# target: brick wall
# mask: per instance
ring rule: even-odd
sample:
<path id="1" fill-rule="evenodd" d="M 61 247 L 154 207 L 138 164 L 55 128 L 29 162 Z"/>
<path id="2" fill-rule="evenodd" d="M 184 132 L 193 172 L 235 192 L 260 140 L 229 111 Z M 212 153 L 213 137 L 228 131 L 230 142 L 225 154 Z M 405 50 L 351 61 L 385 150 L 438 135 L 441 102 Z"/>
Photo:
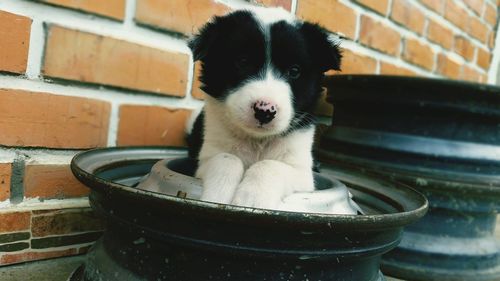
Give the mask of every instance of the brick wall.
<path id="1" fill-rule="evenodd" d="M 344 38 L 344 56 L 343 73 L 393 74 L 444 77 L 482 82 L 494 82 L 496 68 L 490 66 L 492 59 L 498 61 L 500 48 L 495 45 L 498 5 L 496 0 L 328 0 L 256 0 L 251 3 L 241 0 L 105 0 L 72 1 L 68 0 L 1 0 L 0 5 L 0 265 L 81 253 L 100 235 L 103 225 L 89 210 L 87 196 L 89 191 L 71 175 L 68 164 L 75 153 L 88 148 L 130 145 L 161 145 L 184 146 L 183 127 L 191 112 L 202 105 L 203 94 L 198 88 L 197 75 L 200 67 L 193 64 L 185 40 L 214 14 L 222 14 L 235 8 L 250 5 L 281 6 L 302 18 L 319 23 Z M 323 115 L 331 114 L 331 107 L 322 103 L 318 110 Z"/>

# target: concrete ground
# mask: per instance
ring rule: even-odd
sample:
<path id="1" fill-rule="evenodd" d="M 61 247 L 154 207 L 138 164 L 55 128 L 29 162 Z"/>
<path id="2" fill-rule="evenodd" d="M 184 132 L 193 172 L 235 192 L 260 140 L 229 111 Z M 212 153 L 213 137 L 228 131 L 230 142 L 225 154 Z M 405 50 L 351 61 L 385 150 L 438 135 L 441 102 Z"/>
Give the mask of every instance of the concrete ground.
<path id="1" fill-rule="evenodd" d="M 0 267 L 0 280 L 3 281 L 67 281 L 69 276 L 79 265 L 83 263 L 84 256 L 76 256 L 72 257 L 66 257 L 20 264 L 10 266 Z"/>

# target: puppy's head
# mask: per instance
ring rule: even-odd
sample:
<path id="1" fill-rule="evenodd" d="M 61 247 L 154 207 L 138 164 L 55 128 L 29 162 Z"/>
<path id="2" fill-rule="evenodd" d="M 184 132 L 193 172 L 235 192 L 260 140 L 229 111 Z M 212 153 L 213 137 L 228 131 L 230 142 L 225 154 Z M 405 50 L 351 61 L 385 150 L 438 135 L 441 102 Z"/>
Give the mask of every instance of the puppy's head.
<path id="1" fill-rule="evenodd" d="M 250 135 L 256 137 L 262 137 L 280 134 L 291 130 L 310 125 L 312 121 L 312 111 L 321 92 L 320 83 L 324 72 L 331 69 L 339 70 L 341 57 L 337 44 L 329 40 L 327 32 L 317 25 L 297 20 L 285 10 L 277 8 L 254 8 L 250 10 L 240 10 L 221 17 L 216 17 L 202 28 L 199 34 L 190 41 L 189 45 L 193 52 L 194 59 L 202 62 L 201 82 L 204 91 L 223 105 L 227 120 Z"/>

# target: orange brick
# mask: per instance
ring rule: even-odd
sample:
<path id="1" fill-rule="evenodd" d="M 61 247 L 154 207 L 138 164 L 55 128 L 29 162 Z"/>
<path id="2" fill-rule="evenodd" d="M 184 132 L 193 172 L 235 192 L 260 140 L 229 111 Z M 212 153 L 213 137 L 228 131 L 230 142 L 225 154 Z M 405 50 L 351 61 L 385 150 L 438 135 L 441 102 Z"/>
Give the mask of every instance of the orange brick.
<path id="1" fill-rule="evenodd" d="M 43 70 L 43 74 L 47 76 L 119 87 L 167 95 L 184 96 L 187 84 L 187 76 L 189 61 L 189 55 L 164 51 L 116 39 L 64 28 L 57 26 L 51 26 L 48 33 Z"/>
<path id="2" fill-rule="evenodd" d="M 380 74 L 384 75 L 388 75 L 407 76 L 417 76 L 417 73 L 409 69 L 401 67 L 399 67 L 393 64 L 384 62 L 381 62 L 380 73 Z"/>
<path id="3" fill-rule="evenodd" d="M 91 148 L 106 145 L 107 141 L 110 105 L 105 102 L 85 98 L 71 97 L 9 89 L 0 89 L 0 137 L 0 144 L 10 146 L 46 147 L 57 148 Z"/>
<path id="4" fill-rule="evenodd" d="M 67 256 L 76 255 L 78 252 L 76 248 L 70 248 L 72 249 L 50 251 L 36 252 L 33 251 L 29 252 L 18 253 L 10 254 L 5 254 L 0 257 L 0 265 L 5 265 L 10 264 L 21 263 L 29 261 L 49 259 L 51 258 Z"/>
<path id="5" fill-rule="evenodd" d="M 193 80 L 192 91 L 191 93 L 194 98 L 198 99 L 203 100 L 204 98 L 205 93 L 200 89 L 201 85 L 201 82 L 199 81 L 199 77 L 201 73 L 201 62 L 199 61 L 197 61 L 194 66 L 194 75 Z"/>
<path id="6" fill-rule="evenodd" d="M 31 216 L 30 212 L 10 212 L 8 213 L 0 213 L 0 233 L 10 232 L 14 232 L 18 231 L 27 230 L 30 228 L 30 222 Z"/>
<path id="7" fill-rule="evenodd" d="M 490 32 L 490 34 L 488 42 L 488 46 L 491 50 L 492 49 L 495 47 L 496 34 L 495 30 L 494 30 Z"/>
<path id="8" fill-rule="evenodd" d="M 425 16 L 422 11 L 415 6 L 411 1 L 403 0 L 393 0 L 392 10 L 391 15 L 391 19 L 396 22 L 405 26 L 421 35 L 424 29 L 425 23 Z"/>
<path id="9" fill-rule="evenodd" d="M 466 10 L 461 7 L 454 2 L 454 0 L 447 0 L 446 3 L 445 14 L 445 18 L 452 23 L 461 29 L 465 31 L 468 25 L 469 17 Z"/>
<path id="10" fill-rule="evenodd" d="M 361 18 L 361 22 L 360 41 L 361 43 L 372 47 L 385 53 L 389 54 L 393 56 L 397 56 L 400 52 L 401 38 L 400 34 L 392 28 L 374 20 L 369 17 L 363 15 Z"/>
<path id="11" fill-rule="evenodd" d="M 481 22 L 476 16 L 472 16 L 469 21 L 468 29 L 467 32 L 473 37 L 479 40 L 484 43 L 487 43 L 489 33 L 489 29 L 487 25 Z"/>
<path id="12" fill-rule="evenodd" d="M 491 53 L 487 50 L 481 49 L 483 48 L 478 48 L 477 59 L 477 65 L 486 70 L 488 70 L 490 66 L 491 58 Z"/>
<path id="13" fill-rule="evenodd" d="M 41 0 L 44 2 L 55 5 L 67 7 L 73 9 L 79 10 L 96 14 L 119 20 L 123 20 L 125 13 L 125 0 L 108 0 L 104 1 L 100 0 L 87 0 L 83 1 L 79 0 Z"/>
<path id="14" fill-rule="evenodd" d="M 145 106 L 125 105 L 120 107 L 120 120 L 117 141 L 118 145 L 150 145 L 173 146 L 185 146 L 185 126 L 191 112 L 190 110 L 182 109 L 173 109 L 151 106 Z"/>
<path id="15" fill-rule="evenodd" d="M 348 50 L 343 50 L 342 74 L 375 74 L 376 70 L 377 62 L 374 58 L 359 54 L 353 52 Z M 330 74 L 335 73 L 330 71 L 326 74 Z"/>
<path id="16" fill-rule="evenodd" d="M 403 54 L 403 58 L 407 61 L 411 63 L 422 67 L 428 70 L 432 70 L 434 66 L 434 58 L 435 54 L 431 47 L 427 44 L 419 42 L 418 40 L 412 39 L 405 39 L 405 48 Z"/>
<path id="17" fill-rule="evenodd" d="M 73 175 L 68 165 L 27 165 L 25 169 L 24 180 L 24 196 L 28 198 L 33 198 L 38 197 L 41 199 L 48 199 L 55 198 L 62 199 L 67 198 L 87 196 L 90 190 L 76 179 Z"/>
<path id="18" fill-rule="evenodd" d="M 429 22 L 427 32 L 427 36 L 429 40 L 440 45 L 444 48 L 447 49 L 451 49 L 453 42 L 453 34 L 452 30 L 443 26 L 437 22 L 429 18 Z"/>
<path id="19" fill-rule="evenodd" d="M 475 47 L 468 38 L 459 35 L 455 37 L 454 44 L 454 51 L 465 59 L 469 61 L 473 59 L 474 55 Z"/>
<path id="20" fill-rule="evenodd" d="M 483 0 L 463 0 L 468 7 L 478 15 L 480 15 L 482 11 L 484 2 Z"/>
<path id="21" fill-rule="evenodd" d="M 211 18 L 215 15 L 221 15 L 228 12 L 229 8 L 212 0 L 195 0 L 197 1 L 177 0 L 138 0 L 136 8 L 136 21 L 142 24 L 150 25 L 180 33 L 190 35 L 194 33 Z"/>
<path id="22" fill-rule="evenodd" d="M 2 11 L 0 11 L 0 71 L 4 71 L 16 73 L 23 73 L 26 71 L 30 36 L 30 31 L 32 20 L 26 17 L 21 16 Z"/>
<path id="23" fill-rule="evenodd" d="M 441 53 L 438 57 L 438 62 L 437 71 L 438 73 L 447 77 L 457 79 L 461 77 L 461 64 L 453 60 L 445 54 Z"/>
<path id="24" fill-rule="evenodd" d="M 10 198 L 10 191 L 11 173 L 12 165 L 9 163 L 0 163 L 0 201 L 4 201 Z"/>
<path id="25" fill-rule="evenodd" d="M 253 2 L 261 4 L 266 6 L 277 7 L 281 7 L 289 11 L 291 11 L 292 1 L 290 0 L 254 0 Z"/>
<path id="26" fill-rule="evenodd" d="M 493 6 L 488 3 L 487 2 L 484 17 L 484 19 L 493 27 L 496 25 L 497 21 L 497 13 L 498 15 L 497 7 Z"/>
<path id="27" fill-rule="evenodd" d="M 349 38 L 354 39 L 356 28 L 357 12 L 341 3 L 337 0 L 324 1 L 310 0 L 298 0 L 297 5 L 297 15 L 301 18 L 313 22 L 317 22 L 330 31 L 340 33 Z"/>
<path id="28" fill-rule="evenodd" d="M 488 75 L 486 74 L 480 74 L 480 77 L 479 82 L 482 83 L 487 83 L 488 81 Z"/>
<path id="29" fill-rule="evenodd" d="M 440 14 L 442 14 L 444 10 L 444 6 L 445 0 L 420 0 L 420 2 L 429 8 Z"/>
<path id="30" fill-rule="evenodd" d="M 368 8 L 380 14 L 385 15 L 387 14 L 388 7 L 389 5 L 389 1 L 387 0 L 355 0 L 355 1 Z"/>
<path id="31" fill-rule="evenodd" d="M 479 82 L 481 78 L 480 73 L 474 69 L 466 65 L 464 65 L 463 70 L 461 77 L 462 81 L 463 80 L 474 82 Z"/>

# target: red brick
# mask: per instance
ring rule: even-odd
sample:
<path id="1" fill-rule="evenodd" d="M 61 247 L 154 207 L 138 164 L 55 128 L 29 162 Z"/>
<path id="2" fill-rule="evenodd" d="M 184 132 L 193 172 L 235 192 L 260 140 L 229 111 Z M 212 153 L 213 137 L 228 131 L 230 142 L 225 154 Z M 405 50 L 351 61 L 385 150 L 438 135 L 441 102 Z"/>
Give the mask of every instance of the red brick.
<path id="1" fill-rule="evenodd" d="M 33 198 L 38 197 L 41 199 L 48 199 L 55 198 L 62 199 L 66 198 L 87 196 L 90 190 L 76 179 L 73 175 L 68 165 L 27 165 L 25 169 L 24 180 L 24 196 L 28 198 Z"/>
<path id="2" fill-rule="evenodd" d="M 341 74 L 375 74 L 376 70 L 377 62 L 374 58 L 367 56 L 359 54 L 353 52 L 348 50 L 344 50 L 343 55 L 342 70 Z M 331 74 L 332 72 L 327 73 Z"/>
<path id="3" fill-rule="evenodd" d="M 46 147 L 57 148 L 92 148 L 106 145 L 107 141 L 110 107 L 108 103 L 91 99 L 56 95 L 44 93 L 31 92 L 11 89 L 0 89 L 0 137 L 0 144 L 10 146 Z"/>
<path id="4" fill-rule="evenodd" d="M 30 36 L 30 32 L 32 20 L 26 17 L 21 16 L 2 11 L 0 11 L 0 71 L 4 71 L 16 73 L 23 73 L 26 71 Z"/>
<path id="5" fill-rule="evenodd" d="M 431 9 L 438 13 L 439 14 L 443 14 L 445 0 L 420 0 L 420 2 L 430 9 Z"/>
<path id="6" fill-rule="evenodd" d="M 469 17 L 466 10 L 455 3 L 454 0 L 447 0 L 446 3 L 445 14 L 445 18 L 452 23 L 461 29 L 465 31 L 467 28 L 469 20 Z"/>
<path id="7" fill-rule="evenodd" d="M 199 77 L 201 73 L 201 61 L 200 63 L 199 61 L 195 63 L 194 68 L 194 75 L 193 80 L 192 91 L 191 93 L 194 98 L 201 100 L 205 99 L 204 98 L 205 93 L 200 89 L 201 85 L 201 82 L 199 81 Z"/>
<path id="8" fill-rule="evenodd" d="M 474 56 L 475 47 L 468 38 L 459 35 L 455 37 L 454 44 L 454 51 L 468 61 L 472 61 L 472 60 Z"/>
<path id="9" fill-rule="evenodd" d="M 10 198 L 10 192 L 11 170 L 11 166 L 13 166 L 9 163 L 0 163 L 0 201 L 4 201 Z"/>
<path id="10" fill-rule="evenodd" d="M 497 13 L 498 15 L 497 7 L 494 6 L 488 3 L 487 2 L 486 7 L 484 17 L 485 20 L 489 23 L 491 27 L 494 27 L 496 25 L 497 21 Z"/>
<path id="11" fill-rule="evenodd" d="M 355 0 L 355 1 L 368 8 L 380 14 L 385 15 L 386 15 L 388 10 L 389 2 L 388 0 Z"/>
<path id="12" fill-rule="evenodd" d="M 31 216 L 30 212 L 4 212 L 0 214 L 0 233 L 10 232 L 14 232 L 18 231 L 27 230 L 30 228 L 30 220 Z"/>
<path id="13" fill-rule="evenodd" d="M 356 28 L 357 12 L 336 0 L 323 1 L 311 0 L 298 0 L 297 5 L 297 15 L 301 18 L 313 22 L 317 22 L 330 31 L 342 34 L 349 38 L 354 39 Z"/>
<path id="14" fill-rule="evenodd" d="M 161 107 L 148 106 L 123 105 L 120 109 L 120 120 L 117 141 L 118 145 L 150 145 L 173 146 L 185 146 L 185 126 L 191 112 L 190 110 L 182 109 L 173 109 Z"/>
<path id="15" fill-rule="evenodd" d="M 212 0 L 198 0 L 194 1 L 182 0 L 138 0 L 136 8 L 136 20 L 140 23 L 149 25 L 189 35 L 194 33 L 211 18 L 215 15 L 221 15 L 228 12 L 229 8 Z"/>
<path id="16" fill-rule="evenodd" d="M 10 254 L 3 254 L 0 258 L 0 265 L 4 265 L 11 264 L 27 262 L 28 261 L 41 260 L 59 257 L 74 255 L 78 253 L 76 248 L 71 248 L 71 249 L 51 251 L 36 251 L 38 252 L 33 251 L 20 253 Z"/>
<path id="17" fill-rule="evenodd" d="M 484 1 L 485 0 L 463 0 L 468 7 L 478 15 L 480 15 L 482 12 Z"/>
<path id="18" fill-rule="evenodd" d="M 405 48 L 403 54 L 403 58 L 407 61 L 411 63 L 422 67 L 428 70 L 432 70 L 434 66 L 434 58 L 435 54 L 431 47 L 427 44 L 421 42 L 415 39 L 405 39 Z"/>
<path id="19" fill-rule="evenodd" d="M 409 69 L 397 66 L 393 64 L 384 62 L 381 62 L 380 69 L 380 74 L 384 75 L 388 75 L 407 76 L 417 76 L 417 73 Z"/>
<path id="20" fill-rule="evenodd" d="M 491 58 L 491 53 L 487 50 L 480 48 L 478 48 L 477 59 L 477 65 L 486 70 L 488 70 L 490 66 Z"/>
<path id="21" fill-rule="evenodd" d="M 425 16 L 423 12 L 414 5 L 411 1 L 403 0 L 393 0 L 392 10 L 391 15 L 391 19 L 396 22 L 405 26 L 421 35 L 424 29 L 425 23 Z"/>
<path id="22" fill-rule="evenodd" d="M 271 7 L 281 7 L 291 12 L 292 0 L 255 0 L 251 2 L 260 4 Z"/>
<path id="23" fill-rule="evenodd" d="M 83 232 L 103 230 L 104 226 L 102 220 L 96 217 L 90 209 L 87 208 L 81 209 L 59 210 L 55 212 L 32 217 L 32 237 L 43 237 L 51 235 L 59 235 Z"/>
<path id="24" fill-rule="evenodd" d="M 441 53 L 438 57 L 438 61 L 437 72 L 440 74 L 450 78 L 457 79 L 461 77 L 461 64 L 453 60 L 445 54 Z"/>
<path id="25" fill-rule="evenodd" d="M 442 46 L 443 48 L 447 49 L 451 49 L 453 44 L 453 32 L 452 30 L 448 28 L 443 26 L 437 22 L 429 18 L 429 22 L 427 32 L 427 36 L 429 40 Z"/>
<path id="26" fill-rule="evenodd" d="M 463 80 L 474 82 L 479 82 L 481 78 L 480 73 L 471 67 L 466 65 L 464 65 L 463 70 L 461 77 L 462 81 Z"/>
<path id="27" fill-rule="evenodd" d="M 50 26 L 48 33 L 43 71 L 46 76 L 99 84 L 174 96 L 184 96 L 187 84 L 187 75 L 189 63 L 189 56 L 185 54 L 164 51 L 116 39 L 56 26 Z"/>
<path id="28" fill-rule="evenodd" d="M 67 7 L 73 9 L 79 10 L 104 16 L 115 19 L 122 20 L 124 19 L 125 11 L 125 0 L 87 0 L 83 1 L 79 0 L 41 0 L 44 2 L 55 5 Z"/>
<path id="29" fill-rule="evenodd" d="M 469 23 L 467 31 L 471 36 L 479 40 L 484 43 L 487 43 L 489 32 L 490 32 L 488 26 L 480 21 L 478 17 L 472 16 L 469 21 Z"/>
<path id="30" fill-rule="evenodd" d="M 396 57 L 400 53 L 401 37 L 397 31 L 390 27 L 374 20 L 369 17 L 363 15 L 361 18 L 360 37 L 360 41 L 361 43 L 372 47 L 378 50 Z"/>

